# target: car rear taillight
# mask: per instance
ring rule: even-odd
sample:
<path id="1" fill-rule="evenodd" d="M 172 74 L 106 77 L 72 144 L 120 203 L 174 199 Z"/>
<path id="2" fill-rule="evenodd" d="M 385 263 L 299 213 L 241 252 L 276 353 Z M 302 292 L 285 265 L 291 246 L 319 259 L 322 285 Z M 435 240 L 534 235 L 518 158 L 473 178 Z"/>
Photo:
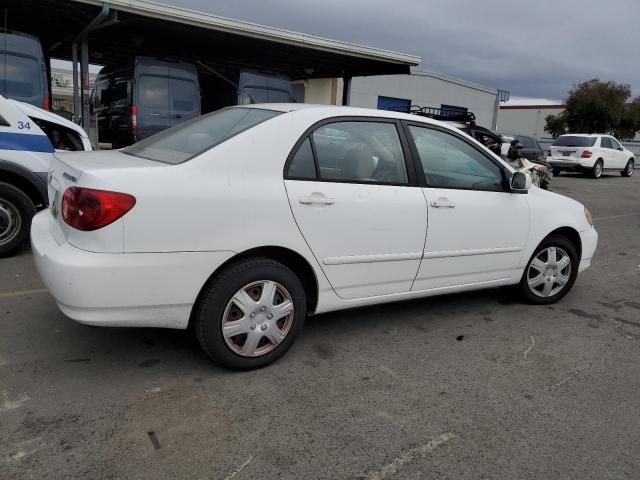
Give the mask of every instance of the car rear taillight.
<path id="1" fill-rule="evenodd" d="M 131 127 L 133 130 L 137 130 L 137 125 L 138 127 L 137 120 L 137 106 L 132 104 L 131 109 Z"/>
<path id="2" fill-rule="evenodd" d="M 43 108 L 45 111 L 49 111 L 50 109 L 49 96 L 45 97 L 43 104 Z"/>
<path id="3" fill-rule="evenodd" d="M 61 204 L 61 212 L 64 222 L 73 228 L 84 231 L 93 231 L 107 226 L 120 218 L 133 208 L 136 202 L 136 198 L 128 194 L 78 187 L 71 187 L 65 191 Z"/>
<path id="4" fill-rule="evenodd" d="M 582 158 L 591 158 L 593 154 L 592 153 L 591 151 L 586 150 L 582 152 L 581 157 Z"/>

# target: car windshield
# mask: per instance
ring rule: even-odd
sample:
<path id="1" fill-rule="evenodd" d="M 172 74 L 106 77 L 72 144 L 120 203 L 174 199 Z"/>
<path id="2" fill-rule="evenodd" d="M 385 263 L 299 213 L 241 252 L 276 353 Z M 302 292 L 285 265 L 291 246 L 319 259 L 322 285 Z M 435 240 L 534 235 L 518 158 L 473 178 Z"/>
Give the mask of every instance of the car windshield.
<path id="1" fill-rule="evenodd" d="M 551 146 L 581 147 L 590 147 L 595 145 L 596 137 L 574 136 L 560 136 Z"/>
<path id="2" fill-rule="evenodd" d="M 126 154 L 132 155 L 147 159 L 170 164 L 177 164 L 185 162 L 234 136 L 251 128 L 282 113 L 277 111 L 253 108 L 232 107 L 220 110 L 191 120 L 152 136 L 122 150 Z"/>

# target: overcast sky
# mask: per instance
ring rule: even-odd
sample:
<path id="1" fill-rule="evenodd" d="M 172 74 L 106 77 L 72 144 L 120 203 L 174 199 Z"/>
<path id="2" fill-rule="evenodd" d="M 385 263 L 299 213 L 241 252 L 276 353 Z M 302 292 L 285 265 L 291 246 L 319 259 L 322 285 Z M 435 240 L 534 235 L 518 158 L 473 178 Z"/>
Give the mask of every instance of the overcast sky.
<path id="1" fill-rule="evenodd" d="M 419 68 L 455 76 L 491 87 L 509 90 L 516 96 L 556 99 L 564 99 L 572 84 L 595 77 L 631 84 L 635 96 L 640 94 L 640 63 L 638 59 L 640 40 L 640 0 L 405 0 L 159 0 L 164 2 L 218 15 L 421 56 L 424 61 Z"/>

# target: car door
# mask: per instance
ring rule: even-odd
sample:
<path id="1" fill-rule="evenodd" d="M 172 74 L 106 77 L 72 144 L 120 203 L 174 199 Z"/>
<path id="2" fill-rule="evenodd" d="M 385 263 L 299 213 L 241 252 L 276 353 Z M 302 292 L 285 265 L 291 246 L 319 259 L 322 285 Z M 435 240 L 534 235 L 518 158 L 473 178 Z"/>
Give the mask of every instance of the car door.
<path id="1" fill-rule="evenodd" d="M 537 160 L 544 160 L 545 156 L 545 152 L 542 148 L 537 140 L 533 139 L 532 140 L 534 147 L 536 153 L 534 159 Z"/>
<path id="2" fill-rule="evenodd" d="M 600 139 L 600 155 L 603 160 L 603 168 L 606 169 L 613 168 L 616 162 L 615 155 L 612 149 L 612 145 L 609 137 L 603 136 Z"/>
<path id="3" fill-rule="evenodd" d="M 517 138 L 521 146 L 522 146 L 521 153 L 524 157 L 530 160 L 536 160 L 538 157 L 538 152 L 537 152 L 533 141 L 531 138 L 524 136 L 518 136 Z"/>
<path id="4" fill-rule="evenodd" d="M 460 135 L 439 127 L 408 123 L 408 137 L 415 156 L 420 161 L 418 175 L 424 185 L 423 189 L 428 206 L 429 227 L 421 265 L 412 290 L 424 290 L 475 285 L 505 285 L 518 270 L 528 236 L 529 226 L 529 207 L 526 195 L 508 192 L 509 170 L 500 162 Z"/>
<path id="5" fill-rule="evenodd" d="M 615 138 L 611 137 L 609 138 L 611 149 L 611 155 L 614 160 L 611 164 L 611 168 L 621 169 L 625 168 L 628 159 L 621 144 Z"/>
<path id="6" fill-rule="evenodd" d="M 292 152 L 285 168 L 285 186 L 293 214 L 301 232 L 335 291 L 341 298 L 352 299 L 410 291 L 420 263 L 427 229 L 427 206 L 421 189 L 417 184 L 415 169 L 406 157 L 408 149 L 404 135 L 398 122 L 391 120 L 354 118 L 334 119 L 317 126 L 302 137 Z"/>

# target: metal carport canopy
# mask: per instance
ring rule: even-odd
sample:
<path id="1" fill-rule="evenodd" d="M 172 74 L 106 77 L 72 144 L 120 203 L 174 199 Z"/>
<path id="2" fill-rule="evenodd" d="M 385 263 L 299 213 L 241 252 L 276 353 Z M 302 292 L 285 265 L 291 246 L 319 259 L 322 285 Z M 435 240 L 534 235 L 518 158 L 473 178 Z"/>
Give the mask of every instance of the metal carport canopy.
<path id="1" fill-rule="evenodd" d="M 421 62 L 420 57 L 285 30 L 227 18 L 146 0 L 43 0 L 5 0 L 8 16 L 7 28 L 39 36 L 46 54 L 56 58 L 71 59 L 71 42 L 102 11 L 109 11 L 102 27 L 89 31 L 89 62 L 105 65 L 113 64 L 136 55 L 149 55 L 194 61 L 199 60 L 221 69 L 244 67 L 286 74 L 293 79 L 346 77 L 401 73 L 409 73 L 410 67 Z"/>

